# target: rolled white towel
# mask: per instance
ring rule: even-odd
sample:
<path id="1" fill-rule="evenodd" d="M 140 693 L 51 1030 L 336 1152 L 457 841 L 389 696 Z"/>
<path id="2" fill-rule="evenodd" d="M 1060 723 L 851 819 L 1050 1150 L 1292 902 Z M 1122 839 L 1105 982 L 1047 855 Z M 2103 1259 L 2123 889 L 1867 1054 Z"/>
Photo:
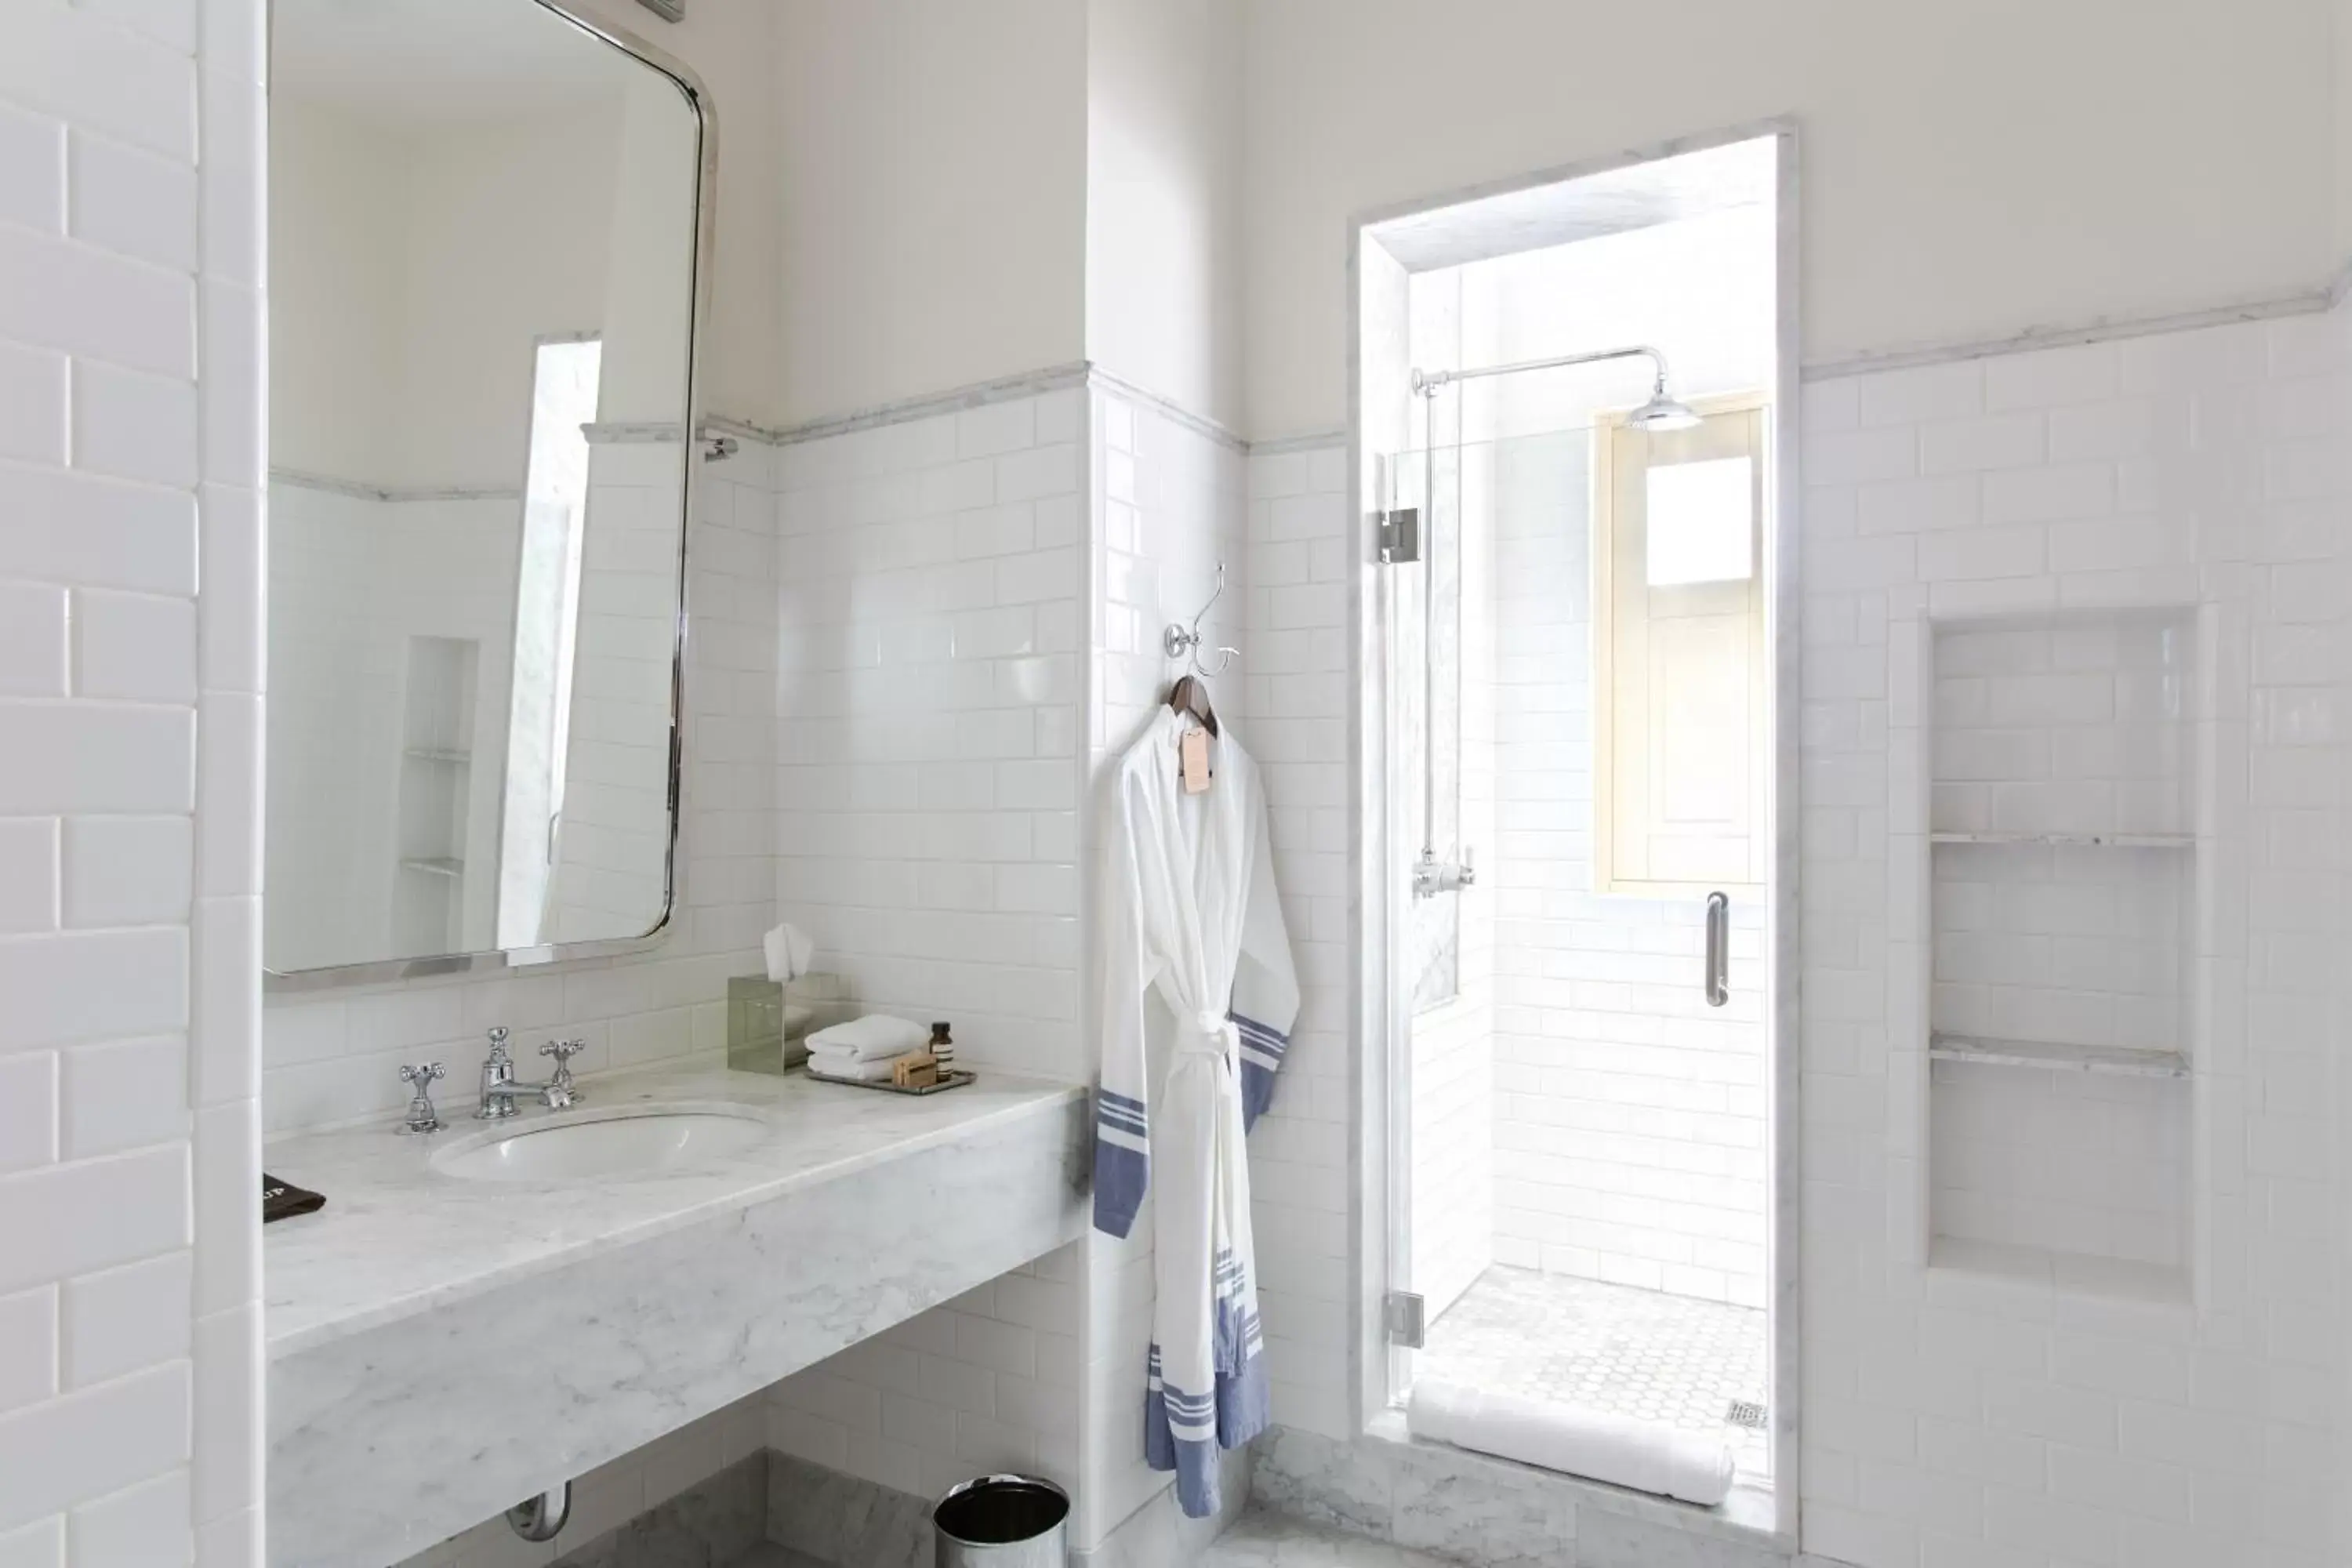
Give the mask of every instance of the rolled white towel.
<path id="1" fill-rule="evenodd" d="M 821 1076 L 866 1081 L 888 1081 L 893 1076 L 895 1058 L 862 1059 L 838 1053 L 823 1053 L 811 1051 L 807 1064 L 809 1070 Z"/>
<path id="2" fill-rule="evenodd" d="M 876 1014 L 863 1016 L 819 1030 L 807 1037 L 806 1044 L 812 1054 L 842 1055 L 859 1060 L 893 1058 L 921 1048 L 930 1037 L 923 1025 L 892 1016 Z"/>
<path id="3" fill-rule="evenodd" d="M 1648 1421 L 1510 1394 L 1488 1392 L 1441 1379 L 1423 1377 L 1415 1381 L 1407 1411 L 1412 1435 L 1711 1508 L 1727 1497 L 1735 1475 L 1733 1452 L 1723 1440 Z"/>

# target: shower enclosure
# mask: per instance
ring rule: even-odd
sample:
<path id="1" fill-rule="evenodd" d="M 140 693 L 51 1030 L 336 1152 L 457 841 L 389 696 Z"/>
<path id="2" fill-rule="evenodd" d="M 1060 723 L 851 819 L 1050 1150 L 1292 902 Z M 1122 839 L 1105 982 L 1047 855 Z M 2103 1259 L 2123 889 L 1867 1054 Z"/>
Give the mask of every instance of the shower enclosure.
<path id="1" fill-rule="evenodd" d="M 1474 241 L 1456 263 L 1431 216 L 1366 229 L 1360 378 L 1364 494 L 1388 548 L 1366 591 L 1366 658 L 1379 661 L 1366 723 L 1368 896 L 1378 896 L 1366 1004 L 1382 1009 L 1373 1104 L 1382 1190 L 1377 1370 L 1366 1396 L 1400 1407 L 1424 1379 L 1651 1424 L 1724 1446 L 1738 1467 L 1734 1517 L 1770 1525 L 1776 1353 L 1773 1159 L 1779 1037 L 1773 1023 L 1780 773 L 1779 307 L 1769 178 L 1725 205 L 1496 256 Z M 1710 182 L 1718 194 L 1738 189 L 1734 148 Z M 1553 187 L 1561 215 L 1579 210 L 1578 181 Z M 1769 174 L 1769 142 L 1744 167 Z"/>

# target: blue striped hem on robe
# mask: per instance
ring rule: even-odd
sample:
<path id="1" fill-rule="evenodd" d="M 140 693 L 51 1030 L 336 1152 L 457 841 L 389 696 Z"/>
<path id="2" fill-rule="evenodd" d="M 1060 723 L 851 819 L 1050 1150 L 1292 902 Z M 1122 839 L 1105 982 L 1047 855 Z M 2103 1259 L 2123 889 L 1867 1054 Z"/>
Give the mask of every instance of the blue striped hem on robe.
<path id="1" fill-rule="evenodd" d="M 1130 1233 L 1148 1180 L 1149 1114 L 1140 1101 L 1100 1088 L 1096 1093 L 1096 1128 L 1093 1189 L 1094 1222 L 1097 1228 L 1122 1239 Z"/>
<path id="2" fill-rule="evenodd" d="M 1146 1462 L 1156 1470 L 1175 1472 L 1179 1505 L 1188 1517 L 1200 1518 L 1214 1514 L 1222 1504 L 1217 1452 L 1240 1447 L 1270 1426 L 1270 1387 L 1253 1314 L 1244 1355 L 1233 1372 L 1218 1371 L 1214 1390 L 1198 1394 L 1166 1385 L 1161 1375 L 1160 1347 L 1150 1347 L 1145 1415 Z"/>
<path id="3" fill-rule="evenodd" d="M 1277 1073 L 1287 1047 L 1287 1035 L 1234 1011 L 1227 1016 L 1236 1029 L 1239 1044 L 1240 1086 L 1245 1131 L 1271 1102 Z"/>

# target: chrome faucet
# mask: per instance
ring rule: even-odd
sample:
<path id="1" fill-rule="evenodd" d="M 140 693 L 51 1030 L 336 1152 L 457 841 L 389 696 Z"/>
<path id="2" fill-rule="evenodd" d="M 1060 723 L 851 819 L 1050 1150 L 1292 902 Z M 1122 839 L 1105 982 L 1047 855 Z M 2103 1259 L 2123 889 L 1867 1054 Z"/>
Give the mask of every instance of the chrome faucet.
<path id="1" fill-rule="evenodd" d="M 519 1097 L 536 1094 L 550 1110 L 562 1110 L 578 1103 L 581 1098 L 569 1066 L 569 1059 L 585 1047 L 583 1040 L 549 1042 L 540 1053 L 555 1058 L 557 1065 L 550 1079 L 541 1084 L 517 1079 L 507 1043 L 509 1031 L 501 1026 L 489 1029 L 490 1052 L 482 1064 L 479 1100 L 474 1119 L 490 1121 L 511 1119 L 520 1112 Z"/>
<path id="2" fill-rule="evenodd" d="M 584 1040 L 574 1039 L 567 1041 L 551 1041 L 541 1046 L 540 1054 L 552 1058 L 556 1065 L 542 1092 L 543 1102 L 551 1110 L 562 1110 L 579 1103 L 582 1097 L 575 1085 L 569 1063 L 571 1058 L 585 1048 Z"/>
<path id="3" fill-rule="evenodd" d="M 442 1063 L 403 1065 L 399 1069 L 399 1079 L 412 1086 L 412 1098 L 404 1124 L 396 1131 L 410 1136 L 438 1131 L 442 1126 L 431 1098 L 431 1083 L 446 1076 Z"/>

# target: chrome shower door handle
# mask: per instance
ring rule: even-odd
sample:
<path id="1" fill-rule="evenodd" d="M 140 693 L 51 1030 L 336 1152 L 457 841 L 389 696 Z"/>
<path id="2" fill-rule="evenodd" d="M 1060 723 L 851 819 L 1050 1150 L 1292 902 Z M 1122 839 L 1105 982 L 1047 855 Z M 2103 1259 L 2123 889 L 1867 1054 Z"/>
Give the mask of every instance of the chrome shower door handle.
<path id="1" fill-rule="evenodd" d="M 1719 890 L 1710 894 L 1706 901 L 1705 972 L 1704 982 L 1705 996 L 1708 1006 L 1724 1006 L 1728 1000 L 1728 897 Z"/>

